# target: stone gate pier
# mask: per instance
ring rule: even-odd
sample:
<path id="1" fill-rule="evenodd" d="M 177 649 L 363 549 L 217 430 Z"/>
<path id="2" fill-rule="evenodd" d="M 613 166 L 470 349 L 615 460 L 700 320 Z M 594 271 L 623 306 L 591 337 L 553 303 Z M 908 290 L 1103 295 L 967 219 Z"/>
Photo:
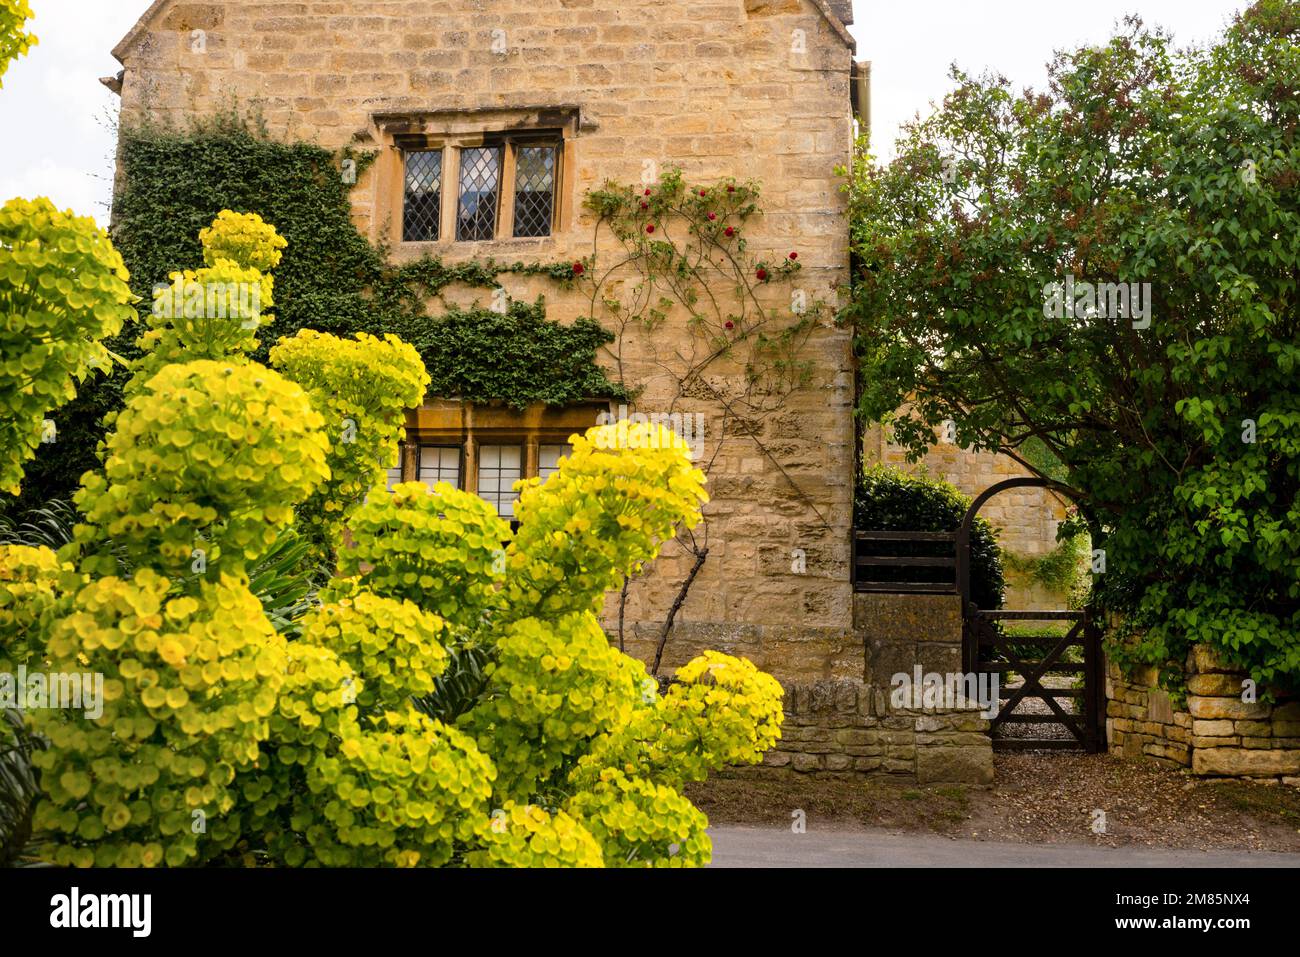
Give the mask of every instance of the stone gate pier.
<path id="1" fill-rule="evenodd" d="M 989 721 L 980 702 L 961 698 L 937 704 L 899 694 L 894 675 L 947 675 L 962 671 L 962 625 L 960 599 L 954 595 L 919 595 L 860 593 L 853 596 L 853 633 L 862 654 L 860 677 L 830 677 L 822 680 L 785 682 L 785 722 L 780 743 L 765 757 L 765 766 L 810 773 L 848 771 L 894 776 L 922 784 L 945 783 L 989 784 L 994 776 Z"/>

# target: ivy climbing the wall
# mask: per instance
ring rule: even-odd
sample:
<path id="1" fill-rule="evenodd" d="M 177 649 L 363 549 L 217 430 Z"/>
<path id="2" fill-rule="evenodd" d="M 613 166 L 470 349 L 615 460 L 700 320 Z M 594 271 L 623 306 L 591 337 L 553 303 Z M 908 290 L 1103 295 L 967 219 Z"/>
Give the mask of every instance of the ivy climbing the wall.
<path id="1" fill-rule="evenodd" d="M 445 315 L 398 333 L 419 350 L 432 377 L 431 395 L 459 395 L 474 402 L 500 398 L 520 409 L 535 401 L 558 406 L 593 396 L 627 397 L 624 387 L 610 383 L 595 361 L 598 348 L 614 340 L 614 335 L 594 320 L 583 316 L 567 327 L 546 319 L 544 299 L 531 303 L 513 302 L 505 316 L 482 310 L 450 309 Z M 513 354 L 511 363 L 498 363 L 495 358 L 504 354 Z"/>
<path id="2" fill-rule="evenodd" d="M 502 400 L 518 407 L 534 402 L 561 404 L 580 398 L 625 396 L 624 389 L 608 380 L 595 362 L 596 351 L 613 337 L 592 320 L 567 326 L 546 319 L 544 300 L 514 305 L 504 316 L 484 308 L 455 308 L 441 298 L 450 287 L 491 290 L 508 274 L 544 276 L 566 284 L 573 281 L 572 264 L 475 261 L 452 265 L 430 257 L 395 266 L 386 248 L 372 244 L 352 225 L 349 178 L 341 173 L 343 160 L 352 159 L 359 174 L 373 161 L 373 153 L 333 153 L 311 143 L 276 143 L 258 122 L 231 113 L 194 122 L 185 130 L 143 127 L 120 131 L 121 176 L 114 201 L 112 238 L 129 270 L 142 317 L 153 306 L 152 289 L 173 271 L 203 266 L 199 233 L 223 209 L 254 213 L 275 224 L 288 243 L 276 272 L 275 321 L 259 333 L 263 345 L 251 357 L 265 363 L 269 345 L 306 327 L 340 336 L 394 333 L 416 347 L 433 379 L 431 394 L 485 401 Z M 83 471 L 96 467 L 105 414 L 121 408 L 124 368 L 86 381 L 73 402 L 53 414 L 59 442 L 43 446 L 28 471 L 21 499 L 0 499 L 0 509 L 19 510 L 71 495 Z M 132 322 L 106 346 L 127 361 L 141 354 L 136 342 L 146 325 Z"/>

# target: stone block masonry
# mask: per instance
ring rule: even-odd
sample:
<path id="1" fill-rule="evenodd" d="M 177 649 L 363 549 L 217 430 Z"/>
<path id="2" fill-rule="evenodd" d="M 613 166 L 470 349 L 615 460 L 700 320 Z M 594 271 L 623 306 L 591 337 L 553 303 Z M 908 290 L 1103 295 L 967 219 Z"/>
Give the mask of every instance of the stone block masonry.
<path id="1" fill-rule="evenodd" d="M 852 654 L 843 640 L 834 646 L 841 651 L 830 656 L 833 672 L 815 680 L 783 681 L 785 717 L 781 742 L 765 756 L 764 766 L 806 772 L 846 772 L 893 776 L 923 784 L 942 783 L 988 784 L 994 780 L 989 720 L 981 714 L 979 706 L 922 709 L 898 708 L 891 706 L 892 677 L 899 673 L 910 675 L 918 664 L 924 672 L 948 674 L 960 672 L 962 624 L 957 596 L 930 595 L 856 594 L 853 598 Z M 842 674 L 854 666 L 856 675 Z"/>
<path id="2" fill-rule="evenodd" d="M 1272 780 L 1300 787 L 1300 697 L 1278 695 L 1272 703 L 1245 700 L 1246 675 L 1232 668 L 1210 648 L 1198 645 L 1189 655 L 1186 663 L 1187 695 L 1185 708 L 1176 708 L 1169 694 L 1159 688 L 1154 667 L 1128 676 L 1112 663 L 1107 671 L 1107 726 L 1111 752 L 1127 757 L 1146 758 L 1189 769 L 1193 775 L 1206 778 L 1225 777 Z M 1258 689 L 1258 698 L 1264 697 L 1264 689 Z"/>
<path id="3" fill-rule="evenodd" d="M 849 771 L 896 776 L 922 784 L 943 783 L 989 784 L 993 779 L 992 751 L 988 720 L 980 715 L 978 708 L 916 711 L 890 708 L 888 690 L 858 681 L 845 679 L 789 685 L 785 689 L 785 723 L 780 744 L 765 756 L 765 767 L 790 768 L 798 772 Z"/>

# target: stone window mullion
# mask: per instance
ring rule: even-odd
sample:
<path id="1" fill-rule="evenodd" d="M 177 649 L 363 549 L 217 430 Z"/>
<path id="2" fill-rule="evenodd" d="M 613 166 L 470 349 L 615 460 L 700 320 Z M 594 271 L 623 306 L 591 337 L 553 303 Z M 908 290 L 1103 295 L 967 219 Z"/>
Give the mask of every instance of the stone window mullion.
<path id="1" fill-rule="evenodd" d="M 457 219 L 459 208 L 459 189 L 461 162 L 461 146 L 457 144 L 449 144 L 444 147 L 443 168 L 444 197 L 441 213 L 441 236 L 447 241 L 454 241 L 456 237 Z"/>
<path id="2" fill-rule="evenodd" d="M 502 152 L 500 184 L 498 190 L 498 208 L 496 238 L 509 238 L 513 235 L 514 225 L 514 204 L 516 169 L 516 150 L 513 142 L 504 142 L 501 147 Z"/>
<path id="3" fill-rule="evenodd" d="M 539 437 L 535 431 L 528 434 L 524 443 L 525 449 L 523 467 L 523 475 L 526 479 L 538 475 L 539 447 Z"/>

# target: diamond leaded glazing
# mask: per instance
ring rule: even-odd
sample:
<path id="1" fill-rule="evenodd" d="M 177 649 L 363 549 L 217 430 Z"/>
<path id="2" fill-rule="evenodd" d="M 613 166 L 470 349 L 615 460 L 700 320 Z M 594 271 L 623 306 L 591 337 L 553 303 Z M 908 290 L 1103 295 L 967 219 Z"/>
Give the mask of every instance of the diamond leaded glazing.
<path id="1" fill-rule="evenodd" d="M 556 162 L 556 148 L 552 146 L 519 147 L 516 154 L 514 233 L 515 237 L 541 237 L 550 235 L 553 217 Z"/>
<path id="2" fill-rule="evenodd" d="M 457 222 L 457 240 L 490 240 L 495 238 L 497 203 L 500 178 L 500 147 L 472 147 L 461 150 L 460 199 Z"/>
<path id="3" fill-rule="evenodd" d="M 441 211 L 442 150 L 407 152 L 405 159 L 405 195 L 403 215 L 403 240 L 408 242 L 435 241 L 439 239 Z"/>

